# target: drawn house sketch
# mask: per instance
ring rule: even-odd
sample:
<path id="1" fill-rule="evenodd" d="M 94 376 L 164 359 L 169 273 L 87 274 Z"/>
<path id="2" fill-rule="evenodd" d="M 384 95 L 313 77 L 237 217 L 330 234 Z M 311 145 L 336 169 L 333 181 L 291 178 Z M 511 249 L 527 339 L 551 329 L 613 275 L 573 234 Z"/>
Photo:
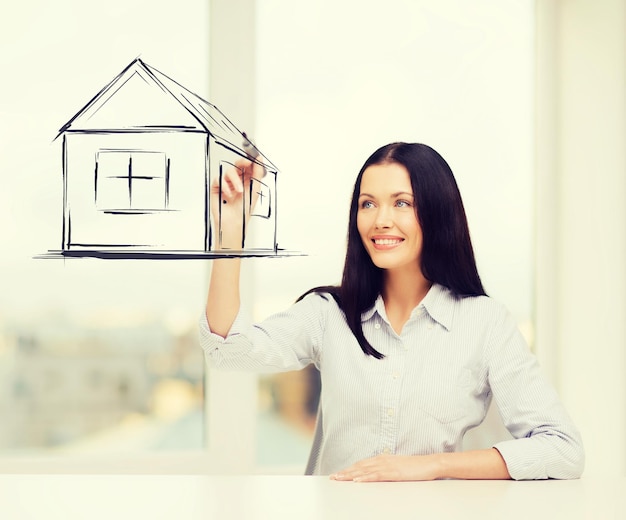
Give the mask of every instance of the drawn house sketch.
<path id="1" fill-rule="evenodd" d="M 49 251 L 65 257 L 132 258 L 187 258 L 219 256 L 266 256 L 279 254 L 276 235 L 277 169 L 219 109 L 138 58 L 133 61 L 61 128 L 57 137 L 62 144 L 63 192 L 62 246 L 60 251 Z M 249 157 L 266 168 L 265 176 L 251 187 L 259 195 L 247 226 L 255 228 L 240 250 L 219 251 L 220 223 L 211 223 L 210 186 L 241 157 Z"/>

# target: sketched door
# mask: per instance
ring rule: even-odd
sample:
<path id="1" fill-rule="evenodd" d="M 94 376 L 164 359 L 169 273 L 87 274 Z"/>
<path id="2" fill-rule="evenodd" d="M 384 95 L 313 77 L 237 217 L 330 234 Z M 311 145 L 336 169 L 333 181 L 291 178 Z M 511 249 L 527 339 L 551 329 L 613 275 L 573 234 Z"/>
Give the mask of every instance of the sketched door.
<path id="1" fill-rule="evenodd" d="M 244 197 L 241 211 L 236 222 L 229 222 L 228 225 L 236 228 L 239 233 L 240 238 L 239 249 L 243 250 L 250 241 L 246 237 L 248 228 L 253 220 L 258 218 L 265 219 L 269 219 L 271 215 L 272 197 L 270 187 L 262 181 L 257 179 L 252 179 L 252 181 L 244 192 L 243 197 Z M 229 169 L 233 169 L 237 171 L 243 183 L 243 171 L 233 163 L 228 161 L 220 161 L 219 176 L 218 182 L 221 190 L 224 177 Z M 220 248 L 223 248 L 222 238 L 223 226 L 227 224 L 222 219 L 223 204 L 221 203 L 217 213 L 217 217 L 216 229 L 218 230 L 217 239 L 217 243 Z M 250 215 L 249 219 L 246 219 L 246 214 Z"/>

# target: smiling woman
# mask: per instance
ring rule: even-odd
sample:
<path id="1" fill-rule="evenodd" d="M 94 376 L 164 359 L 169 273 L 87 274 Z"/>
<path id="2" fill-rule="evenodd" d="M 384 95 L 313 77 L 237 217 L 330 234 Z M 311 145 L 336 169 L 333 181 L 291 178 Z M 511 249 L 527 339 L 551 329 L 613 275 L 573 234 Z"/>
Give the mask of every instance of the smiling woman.
<path id="1" fill-rule="evenodd" d="M 307 471 L 340 480 L 429 480 L 441 478 L 500 479 L 578 478 L 583 470 L 584 456 L 580 436 L 556 394 L 544 377 L 515 323 L 504 306 L 487 297 L 478 274 L 461 197 L 449 165 L 434 149 L 422 144 L 393 143 L 380 148 L 369 157 L 356 177 L 350 209 L 347 252 L 341 285 L 312 288 L 290 308 L 252 325 L 240 310 L 239 282 L 240 262 L 227 259 L 213 262 L 205 318 L 201 322 L 201 341 L 208 361 L 217 368 L 277 372 L 301 369 L 313 364 L 320 370 L 322 385 L 315 439 Z M 464 433 L 483 421 L 493 397 L 513 439 L 477 450 L 462 451 Z"/>

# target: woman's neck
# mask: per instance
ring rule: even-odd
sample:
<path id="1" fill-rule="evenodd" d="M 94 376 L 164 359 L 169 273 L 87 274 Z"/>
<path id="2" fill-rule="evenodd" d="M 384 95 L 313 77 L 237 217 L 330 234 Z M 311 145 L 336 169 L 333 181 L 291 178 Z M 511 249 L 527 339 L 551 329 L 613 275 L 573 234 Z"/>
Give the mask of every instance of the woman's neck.
<path id="1" fill-rule="evenodd" d="M 414 270 L 386 270 L 383 276 L 383 288 L 382 295 L 385 305 L 386 312 L 393 328 L 399 334 L 404 324 L 408 319 L 414 308 L 417 307 L 426 295 L 432 285 L 423 275 L 420 269 Z"/>

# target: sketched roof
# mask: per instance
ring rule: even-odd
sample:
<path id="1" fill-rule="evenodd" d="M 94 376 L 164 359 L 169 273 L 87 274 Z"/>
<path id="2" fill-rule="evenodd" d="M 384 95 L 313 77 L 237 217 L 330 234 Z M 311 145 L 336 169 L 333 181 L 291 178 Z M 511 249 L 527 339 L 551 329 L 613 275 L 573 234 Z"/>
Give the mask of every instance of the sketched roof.
<path id="1" fill-rule="evenodd" d="M 169 132 L 205 132 L 211 135 L 220 143 L 245 155 L 244 142 L 256 147 L 217 107 L 189 90 L 166 75 L 136 57 L 123 71 L 101 90 L 59 130 L 57 137 L 66 132 L 97 133 L 136 132 L 160 131 Z M 278 169 L 259 151 L 258 161 L 275 170 Z M 122 88 L 128 93 L 125 100 L 116 103 L 116 99 L 122 97 Z M 152 109 L 146 111 L 145 103 L 152 103 Z"/>

